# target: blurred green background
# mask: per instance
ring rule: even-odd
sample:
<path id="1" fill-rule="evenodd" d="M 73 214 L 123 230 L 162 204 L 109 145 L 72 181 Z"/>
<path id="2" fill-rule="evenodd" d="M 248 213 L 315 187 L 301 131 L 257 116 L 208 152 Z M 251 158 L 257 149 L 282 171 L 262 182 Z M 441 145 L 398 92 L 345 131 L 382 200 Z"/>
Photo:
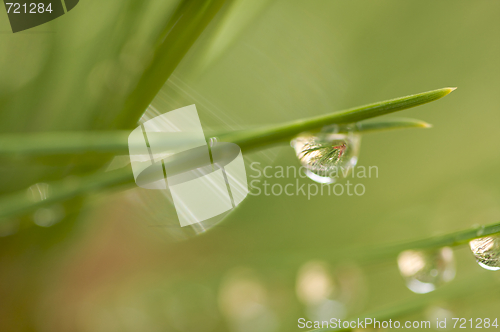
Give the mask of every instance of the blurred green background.
<path id="1" fill-rule="evenodd" d="M 350 316 L 403 300 L 421 297 L 407 289 L 394 261 L 376 265 L 360 264 L 338 255 L 348 249 L 366 249 L 450 232 L 500 220 L 499 131 L 500 77 L 500 3 L 488 0 L 396 1 L 284 0 L 228 1 L 188 53 L 152 104 L 162 113 L 195 103 L 204 128 L 236 129 L 282 122 L 453 85 L 459 88 L 445 99 L 397 114 L 433 123 L 433 129 L 366 134 L 362 139 L 359 165 L 379 167 L 379 178 L 356 180 L 367 188 L 363 196 L 316 196 L 309 200 L 302 196 L 250 196 L 221 224 L 203 235 L 186 238 L 172 230 L 150 226 L 174 213 L 166 200 L 144 202 L 140 189 L 95 193 L 50 208 L 58 222 L 46 228 L 32 222 L 48 211 L 40 211 L 2 221 L 0 233 L 0 331 L 207 331 L 264 332 L 297 330 L 297 318 Z M 5 133 L 109 129 L 148 59 L 160 25 L 172 15 L 178 1 L 82 0 L 71 12 L 47 24 L 12 35 L 6 14 L 0 14 L 0 132 Z M 0 158 L 0 191 L 2 195 L 59 179 L 103 167 L 113 156 L 82 155 L 35 158 Z M 479 268 L 467 246 L 455 250 L 457 275 L 450 285 L 485 280 L 492 283 L 487 294 L 472 295 L 452 301 L 440 300 L 410 319 L 428 318 L 443 310 L 452 317 L 481 318 L 498 316 L 500 274 Z M 286 146 L 246 155 L 247 168 L 254 160 L 266 165 L 299 165 L 292 148 Z M 335 288 L 329 306 L 317 309 L 305 293 Z M 272 179 L 269 183 L 295 183 L 295 179 Z M 312 285 L 301 285 L 304 278 Z"/>

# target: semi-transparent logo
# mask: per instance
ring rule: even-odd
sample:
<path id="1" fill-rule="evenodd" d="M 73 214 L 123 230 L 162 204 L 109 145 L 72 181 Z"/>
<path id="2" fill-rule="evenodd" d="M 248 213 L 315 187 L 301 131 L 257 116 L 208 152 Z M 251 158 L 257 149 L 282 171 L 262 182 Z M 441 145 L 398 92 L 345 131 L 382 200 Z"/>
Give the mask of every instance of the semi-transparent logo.
<path id="1" fill-rule="evenodd" d="M 195 105 L 191 105 L 161 115 L 147 121 L 135 129 L 129 136 L 128 140 L 131 163 L 136 184 L 140 187 L 147 189 L 170 190 L 180 223 L 182 227 L 198 223 L 222 214 L 236 207 L 248 195 L 248 188 L 244 161 L 240 148 L 235 144 L 211 140 L 211 145 L 207 144 Z"/>
<path id="2" fill-rule="evenodd" d="M 28 29 L 48 22 L 63 15 L 73 9 L 78 4 L 79 0 L 42 0 L 32 1 L 21 0 L 17 1 L 11 0 L 4 0 L 6 10 L 11 26 L 12 30 L 14 33 Z"/>

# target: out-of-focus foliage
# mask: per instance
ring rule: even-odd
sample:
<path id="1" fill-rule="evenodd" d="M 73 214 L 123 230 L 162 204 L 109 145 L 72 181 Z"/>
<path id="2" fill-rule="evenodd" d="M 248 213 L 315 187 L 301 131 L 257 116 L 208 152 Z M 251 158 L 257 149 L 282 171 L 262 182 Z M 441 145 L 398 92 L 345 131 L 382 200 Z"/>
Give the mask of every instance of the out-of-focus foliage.
<path id="1" fill-rule="evenodd" d="M 187 55 L 152 104 L 161 112 L 196 103 L 204 127 L 233 129 L 277 123 L 445 86 L 459 86 L 451 99 L 404 112 L 404 116 L 417 117 L 435 125 L 432 130 L 374 134 L 363 138 L 359 165 L 378 166 L 379 178 L 361 179 L 367 193 L 359 196 L 251 196 L 222 224 L 204 235 L 184 240 L 167 230 L 155 226 L 155 221 L 176 212 L 160 199 L 151 208 L 138 199 L 138 190 L 92 196 L 2 223 L 0 243 L 0 328 L 6 331 L 289 331 L 296 328 L 299 316 L 313 319 L 321 314 L 314 294 L 329 292 L 335 296 L 322 311 L 332 316 L 352 315 L 397 301 L 419 296 L 407 290 L 394 262 L 380 266 L 361 266 L 352 261 L 330 265 L 329 260 L 339 249 L 364 248 L 394 242 L 402 242 L 500 220 L 500 189 L 498 141 L 500 71 L 498 34 L 500 3 L 484 0 L 408 1 L 268 0 L 247 9 L 240 1 L 226 4 Z M 105 129 L 112 125 L 147 60 L 161 23 L 171 16 L 177 1 L 83 0 L 71 12 L 47 24 L 12 35 L 5 14 L 0 15 L 0 130 L 4 133 L 62 130 Z M 0 160 L 0 193 L 7 193 L 103 166 L 112 156 L 81 156 L 70 157 Z M 489 297 L 470 297 L 449 302 L 435 302 L 459 317 L 492 317 L 499 312 L 498 291 L 492 287 Z M 455 282 L 499 277 L 478 267 L 467 248 L 456 250 L 457 274 Z M 256 175 L 249 163 L 259 161 L 262 165 L 298 165 L 292 148 L 281 148 L 246 156 L 248 175 Z M 272 184 L 296 183 L 294 178 L 260 178 Z M 38 195 L 45 187 L 41 184 L 30 188 L 26 195 Z M 41 227 L 48 218 L 63 219 L 51 227 Z M 310 280 L 321 286 L 317 293 L 306 286 Z M 412 318 L 429 317 L 432 308 Z M 309 185 L 311 180 L 299 178 L 299 184 Z"/>

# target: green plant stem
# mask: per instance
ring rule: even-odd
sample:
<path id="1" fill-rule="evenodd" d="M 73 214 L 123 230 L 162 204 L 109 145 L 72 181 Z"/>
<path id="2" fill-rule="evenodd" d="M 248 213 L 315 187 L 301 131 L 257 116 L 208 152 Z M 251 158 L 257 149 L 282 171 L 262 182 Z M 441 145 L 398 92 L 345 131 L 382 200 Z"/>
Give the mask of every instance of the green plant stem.
<path id="1" fill-rule="evenodd" d="M 77 154 L 87 152 L 95 152 L 124 154 L 128 154 L 128 142 L 129 130 L 117 130 L 115 131 L 72 132 L 57 132 L 10 134 L 6 134 L 0 135 L 0 156 L 37 156 L 48 155 L 71 154 Z"/>
<path id="2" fill-rule="evenodd" d="M 428 237 L 422 239 L 378 247 L 373 245 L 359 248 L 347 248 L 336 251 L 324 251 L 324 254 L 319 254 L 318 259 L 323 259 L 335 263 L 340 263 L 344 261 L 354 261 L 358 263 L 367 265 L 376 264 L 396 259 L 399 254 L 406 250 L 433 250 L 445 247 L 456 247 L 467 244 L 473 239 L 500 234 L 500 221 L 492 224 L 472 227 L 467 229 L 451 233 Z M 299 253 L 293 256 L 294 261 L 301 261 L 309 257 L 307 250 Z M 280 253 L 275 253 L 278 258 Z"/>
<path id="3" fill-rule="evenodd" d="M 314 129 L 318 130 L 326 125 L 347 123 L 377 116 L 426 103 L 443 97 L 454 90 L 450 88 L 445 88 L 428 92 L 364 106 L 310 119 L 301 120 L 282 125 L 272 126 L 265 129 L 251 130 L 226 134 L 219 137 L 221 141 L 236 143 L 244 150 L 258 149 L 281 141 L 285 139 L 290 139 L 302 132 Z M 5 218 L 31 211 L 39 207 L 72 198 L 94 190 L 108 189 L 126 184 L 132 185 L 134 180 L 131 171 L 128 167 L 120 170 L 104 173 L 99 173 L 57 181 L 48 184 L 51 189 L 49 194 L 50 198 L 42 201 L 36 202 L 31 201 L 24 190 L 0 197 L 0 218 Z M 183 160 L 174 160 L 178 165 Z M 121 132 L 119 140 L 123 139 L 123 132 Z M 168 166 L 169 161 L 165 160 L 165 165 Z M 9 143 L 4 141 L 2 146 Z M 59 144 L 64 144 L 62 139 Z"/>
<path id="4" fill-rule="evenodd" d="M 358 316 L 342 320 L 345 321 L 363 321 L 367 318 L 376 319 L 380 321 L 398 320 L 406 315 L 420 312 L 436 302 L 450 301 L 471 296 L 486 296 L 486 292 L 491 292 L 491 287 L 496 284 L 489 275 L 475 278 L 472 280 L 463 281 L 454 285 L 446 285 L 442 289 L 423 295 L 413 296 L 408 300 L 399 302 Z M 358 329 L 346 328 L 321 328 L 308 331 L 312 332 L 354 331 Z M 436 321 L 431 321 L 431 327 L 435 328 Z M 368 329 L 374 325 L 363 326 Z"/>
<path id="5" fill-rule="evenodd" d="M 128 154 L 128 136 L 131 131 L 125 131 L 117 130 L 115 131 L 73 132 L 67 132 L 11 134 L 0 135 L 0 156 L 7 156 L 11 155 L 22 156 L 32 156 L 66 154 L 71 154 L 87 152 L 96 152 L 120 154 Z M 353 130 L 360 133 L 368 133 L 388 130 L 412 128 L 428 128 L 431 126 L 423 121 L 412 119 L 384 119 L 373 121 L 362 121 L 357 123 Z M 219 137 L 226 134 L 218 134 L 216 133 L 211 136 Z M 345 128 L 340 128 L 341 133 Z"/>
<path id="6" fill-rule="evenodd" d="M 363 133 L 367 133 L 383 131 L 399 129 L 414 128 L 430 128 L 433 126 L 421 120 L 402 118 L 392 118 L 388 119 L 381 120 L 380 119 L 367 121 L 358 122 L 355 130 Z"/>
<path id="7" fill-rule="evenodd" d="M 441 98 L 452 92 L 456 88 L 444 88 L 440 89 L 390 100 L 367 105 L 317 117 L 294 121 L 287 123 L 254 130 L 235 132 L 220 136 L 220 140 L 238 144 L 242 150 L 249 148 L 256 148 L 263 145 L 267 145 L 271 142 L 275 143 L 281 141 L 290 139 L 302 132 L 319 130 L 326 125 L 333 124 L 343 124 L 352 123 L 421 105 Z"/>
<path id="8" fill-rule="evenodd" d="M 467 244 L 472 240 L 482 237 L 500 235 L 500 220 L 499 222 L 481 226 L 476 226 L 456 232 L 429 237 L 417 240 L 381 246 L 372 244 L 358 248 L 360 245 L 352 246 L 345 246 L 340 250 L 331 249 L 331 243 L 325 243 L 326 246 L 322 250 L 316 246 L 314 252 L 310 251 L 306 248 L 301 249 L 291 254 L 289 252 L 285 253 L 278 250 L 266 255 L 266 261 L 270 264 L 289 264 L 292 266 L 296 266 L 310 259 L 311 255 L 314 254 L 316 259 L 327 261 L 333 264 L 341 264 L 347 262 L 354 262 L 364 266 L 368 266 L 391 262 L 395 262 L 399 254 L 406 250 L 433 250 L 445 247 L 459 247 Z M 241 255 L 241 259 L 246 259 L 252 261 L 254 255 L 247 256 Z"/>
<path id="9" fill-rule="evenodd" d="M 225 0 L 184 0 L 180 5 L 167 24 L 160 35 L 159 41 L 154 52 L 153 58 L 140 79 L 135 88 L 126 100 L 124 108 L 116 120 L 116 128 L 132 128 L 189 50 L 225 2 Z"/>
<path id="10" fill-rule="evenodd" d="M 71 176 L 63 180 L 55 181 L 49 183 L 49 191 L 46 199 L 42 200 L 32 200 L 29 196 L 27 190 L 23 190 L 4 196 L 0 200 L 0 223 L 7 221 L 7 218 L 22 214 L 27 213 L 41 207 L 68 200 L 82 195 L 94 193 L 105 189 L 116 188 L 123 186 L 130 187 L 134 182 L 131 168 L 128 166 L 124 168 L 110 172 L 97 172 L 82 176 Z"/>
<path id="11" fill-rule="evenodd" d="M 472 227 L 472 228 L 447 234 L 440 235 L 405 243 L 397 244 L 381 248 L 377 250 L 370 250 L 361 255 L 363 260 L 372 261 L 378 261 L 397 257 L 400 252 L 407 250 L 430 250 L 445 247 L 454 247 L 469 243 L 471 240 L 500 233 L 500 223 L 495 223 L 487 225 Z M 358 257 L 362 254 L 358 253 Z"/>
<path id="12" fill-rule="evenodd" d="M 215 135 L 222 141 L 237 143 L 244 150 L 255 149 L 289 140 L 301 132 L 316 130 L 328 125 L 358 122 L 357 131 L 364 132 L 413 127 L 427 128 L 431 125 L 421 121 L 410 119 L 389 119 L 370 122 L 359 122 L 363 120 L 427 103 L 442 98 L 455 89 L 452 88 L 445 88 L 367 105 L 312 118 L 308 118 L 291 122 L 258 129 L 245 130 Z M 92 152 L 128 153 L 128 139 L 129 131 L 119 131 L 107 132 L 46 133 L 5 134 L 0 136 L 0 155 L 43 155 L 73 153 Z"/>

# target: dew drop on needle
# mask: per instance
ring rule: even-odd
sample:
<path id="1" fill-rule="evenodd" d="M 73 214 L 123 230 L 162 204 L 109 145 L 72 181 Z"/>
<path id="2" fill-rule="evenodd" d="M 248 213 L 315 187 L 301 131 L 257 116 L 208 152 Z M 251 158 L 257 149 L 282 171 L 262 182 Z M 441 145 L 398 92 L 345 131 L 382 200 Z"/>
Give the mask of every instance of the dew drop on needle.
<path id="1" fill-rule="evenodd" d="M 500 270 L 500 235 L 492 235 L 494 236 L 489 236 L 475 239 L 469 242 L 470 247 L 472 252 L 475 257 L 478 264 L 482 267 L 488 270 Z"/>
<path id="2" fill-rule="evenodd" d="M 316 134 L 308 133 L 304 133 L 293 139 L 291 143 L 301 164 L 306 170 L 306 175 L 311 179 L 320 183 L 333 183 L 338 178 L 345 177 L 350 173 L 357 163 L 359 153 L 360 137 L 351 130 L 346 132 L 339 133 L 339 128 L 336 126 L 331 126 Z"/>
<path id="3" fill-rule="evenodd" d="M 413 292 L 421 294 L 433 291 L 438 287 L 454 279 L 455 275 L 455 268 L 454 255 L 452 249 L 448 247 L 444 247 L 436 250 L 407 250 L 399 254 L 398 259 L 398 266 L 401 274 L 405 280 L 408 288 Z"/>

